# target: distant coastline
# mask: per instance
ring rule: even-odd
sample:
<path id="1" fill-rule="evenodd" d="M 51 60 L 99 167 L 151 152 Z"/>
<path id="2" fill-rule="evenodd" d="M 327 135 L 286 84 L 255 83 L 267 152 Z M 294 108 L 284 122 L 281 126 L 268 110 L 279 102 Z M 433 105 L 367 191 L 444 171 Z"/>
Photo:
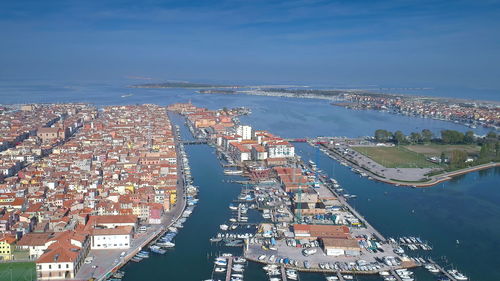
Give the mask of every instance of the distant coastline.
<path id="1" fill-rule="evenodd" d="M 233 85 L 229 85 L 207 84 L 200 83 L 182 82 L 165 82 L 163 83 L 150 83 L 138 84 L 127 86 L 130 88 L 182 88 L 195 89 L 216 88 L 237 88 L 238 86 Z"/>
<path id="2" fill-rule="evenodd" d="M 383 93 L 362 89 L 315 89 L 305 86 L 279 85 L 253 86 L 209 84 L 186 82 L 167 82 L 163 83 L 151 83 L 128 86 L 132 88 L 150 88 L 154 89 L 169 88 L 178 88 L 197 89 L 200 94 L 223 94 L 230 95 L 241 94 L 262 96 L 328 100 L 333 105 L 355 110 L 375 110 L 391 112 L 397 114 L 447 121 L 461 124 L 473 128 L 480 126 L 496 130 L 500 129 L 500 120 L 497 113 L 500 108 L 500 101 L 488 101 L 470 100 L 459 98 L 422 96 L 391 93 Z"/>

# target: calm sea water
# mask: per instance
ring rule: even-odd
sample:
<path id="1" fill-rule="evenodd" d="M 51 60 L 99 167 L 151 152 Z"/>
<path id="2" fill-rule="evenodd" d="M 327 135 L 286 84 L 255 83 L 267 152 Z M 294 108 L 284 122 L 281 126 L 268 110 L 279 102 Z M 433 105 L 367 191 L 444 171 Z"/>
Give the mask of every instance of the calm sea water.
<path id="1" fill-rule="evenodd" d="M 305 144 L 297 144 L 298 153 L 317 162 L 320 168 L 337 178 L 345 189 L 359 197 L 351 202 L 368 220 L 386 236 L 417 235 L 429 241 L 435 247 L 431 255 L 437 260 L 446 257 L 446 262 L 458 268 L 475 280 L 500 280 L 499 260 L 497 255 L 500 251 L 500 169 L 493 169 L 473 173 L 435 187 L 424 189 L 397 188 L 386 184 L 373 182 L 359 176 Z M 400 116 L 372 111 L 354 111 L 332 106 L 325 101 L 237 95 L 204 95 L 181 89 L 132 89 L 124 87 L 122 83 L 67 83 L 36 81 L 25 83 L 21 81 L 0 81 L 0 103 L 77 102 L 90 102 L 99 105 L 148 103 L 165 104 L 191 101 L 196 105 L 214 109 L 223 107 L 244 106 L 251 108 L 253 113 L 242 118 L 242 122 L 250 124 L 259 129 L 264 129 L 285 137 L 342 136 L 354 137 L 373 134 L 375 129 L 401 130 L 406 133 L 428 128 L 437 133 L 443 129 L 469 130 L 469 128 L 448 122 Z M 200 204 L 176 239 L 176 249 L 164 256 L 154 256 L 138 264 L 126 265 L 126 280 L 203 280 L 210 277 L 213 257 L 220 250 L 207 240 L 218 231 L 218 225 L 225 222 L 230 216 L 228 205 L 239 193 L 241 186 L 224 182 L 224 176 L 211 147 L 200 145 L 187 148 L 196 185 L 200 186 Z M 260 266 L 250 264 L 245 274 L 245 280 L 265 280 L 266 276 Z M 419 280 L 436 280 L 424 270 L 420 269 L 415 271 Z M 325 280 L 321 274 L 301 274 L 301 280 Z M 381 280 L 372 276 L 358 278 L 362 280 Z M 478 127 L 476 133 L 483 134 L 488 131 Z M 124 98 L 120 96 L 130 93 L 134 95 Z M 191 137 L 185 130 L 182 136 Z M 175 118 L 176 122 L 182 123 L 181 119 Z"/>

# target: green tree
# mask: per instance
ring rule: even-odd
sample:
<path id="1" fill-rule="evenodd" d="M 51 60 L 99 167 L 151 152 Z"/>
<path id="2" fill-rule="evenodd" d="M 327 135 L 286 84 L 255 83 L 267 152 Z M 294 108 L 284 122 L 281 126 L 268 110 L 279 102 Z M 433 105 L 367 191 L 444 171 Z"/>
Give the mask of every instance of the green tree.
<path id="1" fill-rule="evenodd" d="M 444 144 L 456 144 L 463 143 L 464 141 L 464 134 L 460 132 L 453 130 L 442 130 L 441 133 L 441 139 Z"/>
<path id="2" fill-rule="evenodd" d="M 423 142 L 427 143 L 431 142 L 432 138 L 433 140 L 434 134 L 428 129 L 423 129 L 422 132 L 422 138 Z"/>
<path id="3" fill-rule="evenodd" d="M 481 148 L 479 154 L 479 158 L 482 162 L 487 161 L 498 159 L 498 158 L 500 151 L 500 142 L 496 142 L 494 143 L 490 142 L 486 142 L 481 145 Z"/>
<path id="4" fill-rule="evenodd" d="M 461 168 L 465 167 L 466 163 L 464 162 L 467 160 L 468 156 L 467 152 L 462 150 L 453 150 L 451 153 L 450 161 L 450 165 L 455 168 Z"/>
<path id="5" fill-rule="evenodd" d="M 385 142 L 391 139 L 392 133 L 386 130 L 380 129 L 379 129 L 375 131 L 375 135 L 374 136 L 376 141 L 379 142 Z"/>
<path id="6" fill-rule="evenodd" d="M 486 136 L 486 141 L 490 142 L 495 141 L 496 141 L 498 136 L 497 135 L 494 131 L 490 131 Z"/>
<path id="7" fill-rule="evenodd" d="M 406 137 L 402 132 L 398 130 L 398 131 L 395 132 L 393 138 L 394 142 L 399 145 L 402 144 L 406 143 Z"/>
<path id="8" fill-rule="evenodd" d="M 422 137 L 419 133 L 415 132 L 412 132 L 409 137 L 412 144 L 413 143 L 418 143 L 422 141 Z"/>
<path id="9" fill-rule="evenodd" d="M 464 142 L 467 144 L 473 144 L 475 142 L 475 138 L 474 133 L 473 131 L 467 131 L 464 136 Z"/>

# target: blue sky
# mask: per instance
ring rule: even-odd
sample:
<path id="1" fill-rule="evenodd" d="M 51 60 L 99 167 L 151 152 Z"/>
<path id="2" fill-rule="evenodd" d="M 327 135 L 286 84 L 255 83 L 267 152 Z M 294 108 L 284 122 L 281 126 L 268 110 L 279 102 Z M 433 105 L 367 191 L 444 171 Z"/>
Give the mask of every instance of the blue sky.
<path id="1" fill-rule="evenodd" d="M 223 81 L 240 81 L 260 83 L 283 82 L 302 84 L 333 85 L 383 85 L 433 87 L 440 86 L 467 87 L 483 89 L 500 89 L 500 2 L 471 0 L 439 1 L 435 0 L 367 1 L 327 1 L 315 0 L 263 1 L 259 0 L 243 1 L 96 1 L 48 0 L 18 1 L 2 0 L 0 4 L 0 77 L 14 78 L 110 79 L 128 76 L 145 76 L 160 80 Z"/>

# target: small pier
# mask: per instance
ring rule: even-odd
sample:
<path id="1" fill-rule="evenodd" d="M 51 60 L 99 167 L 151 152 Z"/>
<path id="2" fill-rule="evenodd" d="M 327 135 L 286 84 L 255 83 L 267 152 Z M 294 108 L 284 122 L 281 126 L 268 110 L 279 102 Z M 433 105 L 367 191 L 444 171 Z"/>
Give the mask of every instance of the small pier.
<path id="1" fill-rule="evenodd" d="M 450 279 L 452 281 L 459 281 L 451 275 L 438 264 L 435 262 L 430 258 L 428 259 L 431 264 L 433 264 L 436 268 L 440 270 L 440 272 Z"/>
<path id="2" fill-rule="evenodd" d="M 345 281 L 344 277 L 343 276 L 340 272 L 341 271 L 337 271 L 336 274 L 339 280 L 341 281 Z"/>
<path id="3" fill-rule="evenodd" d="M 397 281 L 402 281 L 401 277 L 394 271 L 396 270 L 392 270 L 390 271 L 391 275 L 395 277 Z"/>
<path id="4" fill-rule="evenodd" d="M 233 257 L 227 257 L 228 263 L 226 274 L 226 278 L 225 279 L 226 281 L 230 281 L 231 279 L 232 265 L 233 261 Z"/>
<path id="5" fill-rule="evenodd" d="M 282 281 L 287 281 L 287 277 L 285 267 L 282 265 L 280 268 L 281 273 L 282 277 Z"/>

